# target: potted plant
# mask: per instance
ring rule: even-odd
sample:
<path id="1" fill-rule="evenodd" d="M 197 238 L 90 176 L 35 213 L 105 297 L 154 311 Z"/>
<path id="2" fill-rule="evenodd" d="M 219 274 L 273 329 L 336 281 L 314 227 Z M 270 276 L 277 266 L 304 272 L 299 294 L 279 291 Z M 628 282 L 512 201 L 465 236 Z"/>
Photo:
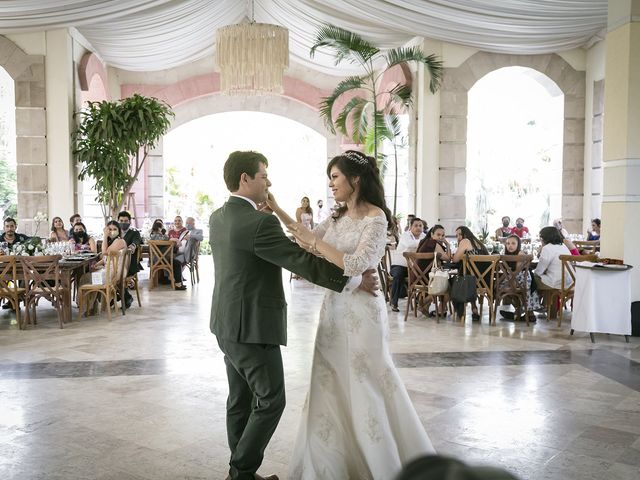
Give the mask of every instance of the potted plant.
<path id="1" fill-rule="evenodd" d="M 388 50 L 385 54 L 377 47 L 357 34 L 332 25 L 328 24 L 320 27 L 310 53 L 312 58 L 318 48 L 325 47 L 333 51 L 336 66 L 345 60 L 360 66 L 364 73 L 360 75 L 348 77 L 340 82 L 329 96 L 322 99 L 320 106 L 320 113 L 330 131 L 335 134 L 337 129 L 341 134 L 351 137 L 355 143 L 364 145 L 364 151 L 381 161 L 380 146 L 384 139 L 390 140 L 394 147 L 397 176 L 397 152 L 398 142 L 401 132 L 398 114 L 412 105 L 412 93 L 411 86 L 406 84 L 398 84 L 389 89 L 382 89 L 380 83 L 385 73 L 393 67 L 413 62 L 425 64 L 430 76 L 430 89 L 432 93 L 438 90 L 442 74 L 442 63 L 434 54 L 425 55 L 419 47 L 402 47 Z M 350 99 L 334 119 L 334 104 L 346 94 Z M 394 195 L 394 215 L 397 193 L 397 180 Z"/>
<path id="2" fill-rule="evenodd" d="M 78 114 L 82 119 L 72 134 L 74 145 L 74 156 L 82 168 L 78 177 L 81 181 L 91 176 L 95 181 L 96 199 L 102 206 L 105 218 L 115 217 L 122 207 L 142 168 L 150 150 L 155 147 L 160 138 L 167 132 L 174 114 L 169 105 L 157 99 L 134 94 L 134 95 L 116 102 L 105 101 L 97 102 L 89 102 L 87 108 Z"/>

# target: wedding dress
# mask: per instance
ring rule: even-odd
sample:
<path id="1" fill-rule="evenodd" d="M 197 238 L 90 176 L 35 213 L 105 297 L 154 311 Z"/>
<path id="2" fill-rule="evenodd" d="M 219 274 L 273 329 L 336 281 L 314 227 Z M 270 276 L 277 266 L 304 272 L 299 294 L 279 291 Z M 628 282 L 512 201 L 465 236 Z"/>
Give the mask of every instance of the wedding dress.
<path id="1" fill-rule="evenodd" d="M 373 296 L 362 291 L 338 293 L 327 291 L 321 308 L 313 359 L 310 388 L 305 404 L 289 471 L 291 480 L 392 479 L 398 474 L 402 466 L 418 456 L 435 452 L 392 361 L 388 346 L 388 315 L 383 295 Z M 384 216 L 366 217 L 359 220 L 343 216 L 336 221 L 331 217 L 319 225 L 313 233 L 344 253 L 345 275 L 357 275 L 369 268 L 376 268 L 385 251 L 387 222 Z"/>

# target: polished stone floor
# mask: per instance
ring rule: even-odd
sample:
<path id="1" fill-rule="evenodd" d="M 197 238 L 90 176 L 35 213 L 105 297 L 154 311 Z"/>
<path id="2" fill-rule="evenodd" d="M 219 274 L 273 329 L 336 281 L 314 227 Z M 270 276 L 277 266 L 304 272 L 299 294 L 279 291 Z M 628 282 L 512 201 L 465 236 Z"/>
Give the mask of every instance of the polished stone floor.
<path id="1" fill-rule="evenodd" d="M 182 293 L 161 286 L 150 292 L 147 280 L 142 280 L 143 308 L 136 307 L 109 323 L 105 316 L 75 320 L 60 331 L 53 309 L 40 307 L 37 326 L 19 332 L 9 311 L 0 311 L 0 479 L 66 479 L 133 480 L 224 479 L 228 467 L 224 420 L 226 384 L 222 355 L 207 328 L 212 287 L 210 257 L 202 258 L 202 282 Z M 569 336 L 569 313 L 562 329 L 542 318 L 528 328 L 524 324 L 502 321 L 492 328 L 485 317 L 482 324 L 463 324 L 411 316 L 405 324 L 403 313 L 391 315 L 391 345 L 395 361 L 423 423 L 439 453 L 456 457 L 470 463 L 500 465 L 523 479 L 640 479 L 640 339 L 633 337 L 627 345 L 623 337 L 598 335 L 593 345 L 585 333 Z M 289 346 L 283 350 L 289 404 L 267 452 L 262 473 L 276 473 L 284 478 L 308 382 L 312 347 L 322 290 L 303 281 L 288 282 L 285 278 L 289 299 Z"/>

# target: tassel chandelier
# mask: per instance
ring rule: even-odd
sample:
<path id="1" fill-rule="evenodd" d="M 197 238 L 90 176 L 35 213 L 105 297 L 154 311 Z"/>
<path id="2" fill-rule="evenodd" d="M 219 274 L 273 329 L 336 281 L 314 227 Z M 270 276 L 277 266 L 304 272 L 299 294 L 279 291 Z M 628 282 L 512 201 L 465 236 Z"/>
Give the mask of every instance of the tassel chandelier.
<path id="1" fill-rule="evenodd" d="M 258 23 L 254 22 L 254 4 L 251 0 L 250 9 L 250 22 L 225 26 L 217 30 L 217 42 L 216 47 L 217 61 L 220 71 L 221 91 L 227 94 L 236 95 L 257 95 L 265 93 L 282 93 L 284 70 L 289 66 L 288 32 L 286 28 L 277 25 Z"/>

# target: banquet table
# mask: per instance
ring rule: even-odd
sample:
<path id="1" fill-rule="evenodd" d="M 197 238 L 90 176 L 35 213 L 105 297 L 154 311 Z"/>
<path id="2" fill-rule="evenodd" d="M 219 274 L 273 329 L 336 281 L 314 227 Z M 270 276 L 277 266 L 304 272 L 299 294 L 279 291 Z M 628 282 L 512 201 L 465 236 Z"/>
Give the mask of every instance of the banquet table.
<path id="1" fill-rule="evenodd" d="M 627 342 L 631 331 L 631 299 L 630 272 L 631 266 L 602 266 L 588 262 L 582 262 L 582 264 L 577 264 L 573 303 L 573 310 L 571 324 L 571 331 L 582 331 L 590 333 L 591 341 L 595 342 L 593 333 L 603 333 L 624 335 Z"/>

